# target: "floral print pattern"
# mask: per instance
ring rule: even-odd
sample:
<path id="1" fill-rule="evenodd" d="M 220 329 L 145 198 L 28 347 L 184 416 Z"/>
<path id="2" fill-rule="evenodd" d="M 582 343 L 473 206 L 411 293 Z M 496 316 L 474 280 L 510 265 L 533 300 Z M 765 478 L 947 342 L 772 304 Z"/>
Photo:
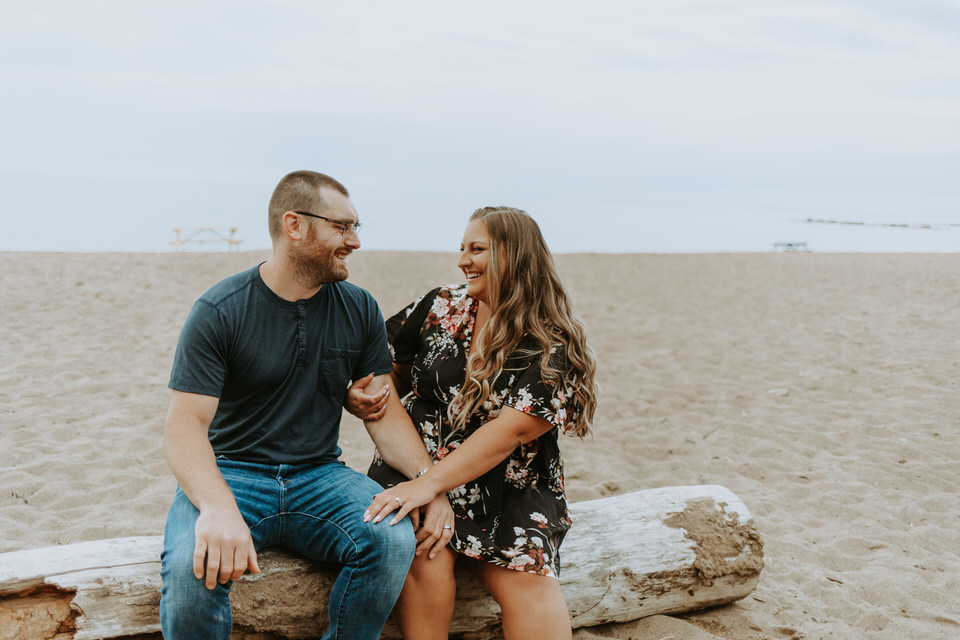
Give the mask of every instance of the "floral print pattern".
<path id="1" fill-rule="evenodd" d="M 491 394 L 471 418 L 465 430 L 453 431 L 446 410 L 463 383 L 478 302 L 467 295 L 465 285 L 449 285 L 433 291 L 386 321 L 394 362 L 411 365 L 411 393 L 403 401 L 430 454 L 437 462 L 457 448 L 474 430 L 498 416 L 504 405 L 543 418 L 556 427 L 535 440 L 518 447 L 507 459 L 479 478 L 447 492 L 457 520 L 451 546 L 461 554 L 512 569 L 557 577 L 560 570 L 558 548 L 571 522 L 564 493 L 563 466 L 558 443 L 558 433 L 568 433 L 575 427 L 581 411 L 572 403 L 573 391 L 543 379 L 536 344 L 531 338 L 522 340 L 492 385 Z M 386 487 L 405 479 L 376 455 L 369 474 Z M 563 367 L 566 362 L 562 348 L 552 348 L 552 364 Z"/>

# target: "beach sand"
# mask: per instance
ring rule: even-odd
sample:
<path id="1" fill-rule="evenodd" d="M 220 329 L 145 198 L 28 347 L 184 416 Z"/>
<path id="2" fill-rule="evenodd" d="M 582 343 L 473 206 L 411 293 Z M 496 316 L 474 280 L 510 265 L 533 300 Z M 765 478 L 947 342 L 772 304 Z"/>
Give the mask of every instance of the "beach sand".
<path id="1" fill-rule="evenodd" d="M 621 640 L 940 639 L 960 639 L 960 363 L 956 335 L 960 320 L 960 254 L 900 255 L 781 253 L 693 255 L 561 255 L 557 259 L 598 356 L 602 397 L 593 437 L 563 440 L 569 497 L 574 501 L 669 485 L 720 484 L 735 492 L 750 508 L 765 544 L 765 568 L 756 592 L 734 605 L 692 615 L 655 618 L 576 631 L 576 639 L 616 638 Z M 175 484 L 160 453 L 161 431 L 169 395 L 166 384 L 179 328 L 194 299 L 218 279 L 268 257 L 264 252 L 155 254 L 0 253 L 2 320 L 0 341 L 0 552 L 120 536 L 160 534 Z M 388 314 L 440 283 L 462 281 L 452 253 L 359 252 L 349 259 L 352 281 L 372 291 Z M 365 470 L 373 448 L 358 420 L 346 418 L 341 438 L 346 463 Z"/>

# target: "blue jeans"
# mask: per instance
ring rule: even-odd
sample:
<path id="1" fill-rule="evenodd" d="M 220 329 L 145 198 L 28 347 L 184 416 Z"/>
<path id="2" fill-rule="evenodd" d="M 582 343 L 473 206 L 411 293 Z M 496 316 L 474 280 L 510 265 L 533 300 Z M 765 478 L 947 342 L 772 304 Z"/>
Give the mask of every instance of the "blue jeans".
<path id="1" fill-rule="evenodd" d="M 415 538 L 408 518 L 392 527 L 385 523 L 363 523 L 363 513 L 381 487 L 371 479 L 339 463 L 319 465 L 267 465 L 218 459 L 217 463 L 250 530 L 256 550 L 279 545 L 316 561 L 340 563 L 343 567 L 332 588 L 329 603 L 329 628 L 323 640 L 377 640 L 399 594 L 415 552 Z M 162 585 L 160 612 L 164 640 L 229 640 L 233 627 L 229 600 L 230 582 L 210 590 L 193 574 L 194 528 L 199 512 L 179 487 L 167 517 L 161 565 Z"/>

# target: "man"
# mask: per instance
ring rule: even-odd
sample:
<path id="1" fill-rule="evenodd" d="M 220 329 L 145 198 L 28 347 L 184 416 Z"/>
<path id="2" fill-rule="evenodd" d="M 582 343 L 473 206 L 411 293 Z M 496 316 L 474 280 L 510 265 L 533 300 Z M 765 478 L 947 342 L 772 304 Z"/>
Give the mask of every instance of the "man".
<path id="1" fill-rule="evenodd" d="M 350 381 L 362 378 L 369 391 L 383 390 L 392 369 L 383 319 L 370 293 L 347 282 L 346 257 L 360 247 L 358 215 L 345 188 L 330 176 L 299 170 L 282 178 L 269 203 L 269 226 L 274 251 L 268 261 L 218 282 L 195 303 L 180 334 L 169 385 L 173 391 L 164 431 L 163 453 L 180 484 L 167 518 L 162 559 L 161 624 L 165 640 L 229 638 L 231 634 L 230 585 L 246 571 L 259 572 L 257 550 L 278 544 L 317 561 L 336 562 L 343 566 L 330 594 L 328 639 L 377 639 L 401 589 L 414 552 L 437 551 L 449 542 L 454 517 L 444 495 L 418 516 L 398 527 L 379 527 L 363 522 L 364 511 L 381 488 L 375 482 L 339 462 L 338 437 L 342 403 Z M 432 467 L 430 457 L 395 394 L 389 394 L 384 415 L 364 424 L 386 462 L 412 478 Z"/>

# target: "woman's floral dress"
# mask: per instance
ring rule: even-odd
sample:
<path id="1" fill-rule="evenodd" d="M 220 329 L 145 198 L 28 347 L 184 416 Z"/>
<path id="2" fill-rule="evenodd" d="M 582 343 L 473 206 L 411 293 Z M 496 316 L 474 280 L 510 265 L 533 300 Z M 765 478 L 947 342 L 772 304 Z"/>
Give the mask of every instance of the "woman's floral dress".
<path id="1" fill-rule="evenodd" d="M 573 405 L 571 388 L 561 388 L 543 379 L 539 362 L 539 347 L 533 339 L 524 338 L 492 385 L 491 394 L 463 431 L 454 433 L 447 417 L 447 406 L 463 384 L 478 302 L 467 295 L 465 285 L 446 285 L 431 292 L 386 321 L 394 362 L 411 366 L 411 392 L 403 402 L 434 461 L 440 461 L 486 421 L 496 418 L 504 405 L 545 419 L 557 428 L 516 449 L 509 457 L 486 474 L 447 493 L 456 517 L 452 547 L 461 554 L 512 569 L 557 577 L 560 569 L 558 549 L 571 522 L 564 493 L 563 470 L 557 434 L 574 428 L 581 410 Z M 386 487 L 407 479 L 384 463 L 377 453 L 368 474 Z M 562 348 L 554 347 L 551 364 L 562 370 L 568 366 Z"/>

